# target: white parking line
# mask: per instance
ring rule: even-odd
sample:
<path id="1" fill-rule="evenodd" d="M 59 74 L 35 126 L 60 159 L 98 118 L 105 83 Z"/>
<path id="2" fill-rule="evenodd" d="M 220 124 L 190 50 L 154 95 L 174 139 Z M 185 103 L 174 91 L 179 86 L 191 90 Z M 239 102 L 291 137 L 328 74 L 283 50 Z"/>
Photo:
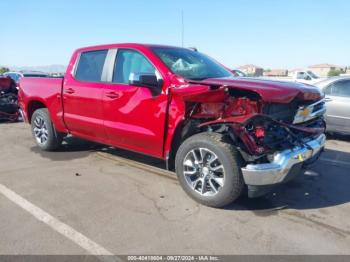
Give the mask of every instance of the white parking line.
<path id="1" fill-rule="evenodd" d="M 43 210 L 28 201 L 19 195 L 2 184 L 0 184 L 0 193 L 11 201 L 25 210 L 35 217 L 35 218 L 49 226 L 56 231 L 72 241 L 84 249 L 89 253 L 98 257 L 100 260 L 108 262 L 117 261 L 122 261 L 118 258 L 112 255 L 112 253 L 93 241 L 66 224 L 55 218 Z"/>

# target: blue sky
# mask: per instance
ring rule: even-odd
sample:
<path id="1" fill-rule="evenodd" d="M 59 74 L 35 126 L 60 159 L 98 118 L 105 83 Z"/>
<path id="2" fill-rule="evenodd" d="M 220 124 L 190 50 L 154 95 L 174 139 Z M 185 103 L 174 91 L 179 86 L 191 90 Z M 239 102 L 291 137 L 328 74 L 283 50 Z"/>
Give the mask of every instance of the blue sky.
<path id="1" fill-rule="evenodd" d="M 84 0 L 70 1 L 13 0 L 11 1 L 0 1 L 1 20 L 0 41 L 0 65 L 23 66 L 35 66 L 55 64 L 67 64 L 73 50 L 79 47 L 106 43 L 133 42 L 181 45 L 181 9 L 184 13 L 185 31 L 184 46 L 195 46 L 201 51 L 210 55 L 229 67 L 250 63 L 269 68 L 287 68 L 304 67 L 308 65 L 324 62 L 350 66 L 350 0 L 320 0 L 316 1 L 308 0 L 281 1 L 265 0 L 211 0 L 141 1 Z"/>

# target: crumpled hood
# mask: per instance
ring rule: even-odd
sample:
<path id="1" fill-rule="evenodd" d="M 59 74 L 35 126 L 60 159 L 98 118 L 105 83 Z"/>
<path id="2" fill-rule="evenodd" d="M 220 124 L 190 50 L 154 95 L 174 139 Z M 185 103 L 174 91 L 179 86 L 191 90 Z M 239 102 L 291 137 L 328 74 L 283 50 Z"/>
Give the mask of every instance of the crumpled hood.
<path id="1" fill-rule="evenodd" d="M 253 91 L 259 94 L 262 99 L 266 102 L 285 103 L 291 102 L 294 98 L 298 97 L 304 100 L 318 100 L 322 98 L 322 94 L 320 90 L 316 87 L 309 85 L 295 82 L 279 81 L 270 80 L 254 78 L 251 78 L 226 78 L 208 79 L 200 81 L 195 81 L 196 83 L 201 84 L 215 86 L 225 86 L 229 88 L 236 88 Z"/>

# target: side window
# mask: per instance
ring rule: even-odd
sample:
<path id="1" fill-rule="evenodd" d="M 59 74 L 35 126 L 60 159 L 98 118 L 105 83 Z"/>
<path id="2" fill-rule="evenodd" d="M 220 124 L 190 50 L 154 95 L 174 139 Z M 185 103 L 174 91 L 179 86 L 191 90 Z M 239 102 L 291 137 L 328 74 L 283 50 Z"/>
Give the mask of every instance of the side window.
<path id="1" fill-rule="evenodd" d="M 305 77 L 305 73 L 303 72 L 298 72 L 297 75 L 297 79 L 304 79 Z"/>
<path id="2" fill-rule="evenodd" d="M 119 49 L 117 52 L 116 62 L 115 62 L 112 82 L 117 83 L 121 83 L 128 84 L 129 80 L 130 73 L 150 73 L 155 74 L 156 70 L 155 68 L 143 55 L 136 51 L 127 49 Z"/>
<path id="3" fill-rule="evenodd" d="M 343 81 L 339 81 L 332 84 L 328 87 L 327 86 L 326 94 L 332 95 L 335 96 L 350 97 L 350 80 L 341 80 Z"/>
<path id="4" fill-rule="evenodd" d="M 92 82 L 100 82 L 103 68 L 106 56 L 108 51 L 106 50 L 99 50 L 97 51 L 93 51 L 85 52 L 81 53 L 75 75 L 75 78 L 78 80 Z"/>
<path id="5" fill-rule="evenodd" d="M 324 88 L 324 93 L 327 95 L 332 95 L 332 90 L 333 84 L 329 85 L 328 86 Z"/>

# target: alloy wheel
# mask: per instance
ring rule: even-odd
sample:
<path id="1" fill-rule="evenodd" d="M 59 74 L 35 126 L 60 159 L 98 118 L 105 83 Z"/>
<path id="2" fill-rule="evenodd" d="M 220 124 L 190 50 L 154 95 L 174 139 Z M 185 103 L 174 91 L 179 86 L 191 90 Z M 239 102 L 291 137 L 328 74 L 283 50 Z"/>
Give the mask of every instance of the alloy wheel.
<path id="1" fill-rule="evenodd" d="M 34 120 L 34 126 L 33 130 L 35 138 L 37 142 L 38 143 L 42 145 L 46 143 L 48 139 L 48 130 L 47 125 L 43 117 L 41 116 L 36 116 L 36 118 Z"/>
<path id="2" fill-rule="evenodd" d="M 183 171 L 185 179 L 189 187 L 197 193 L 203 196 L 215 196 L 224 185 L 225 179 L 225 171 L 223 166 L 218 157 L 215 153 L 210 150 L 206 148 L 195 148 L 188 152 L 184 159 L 183 164 Z"/>

